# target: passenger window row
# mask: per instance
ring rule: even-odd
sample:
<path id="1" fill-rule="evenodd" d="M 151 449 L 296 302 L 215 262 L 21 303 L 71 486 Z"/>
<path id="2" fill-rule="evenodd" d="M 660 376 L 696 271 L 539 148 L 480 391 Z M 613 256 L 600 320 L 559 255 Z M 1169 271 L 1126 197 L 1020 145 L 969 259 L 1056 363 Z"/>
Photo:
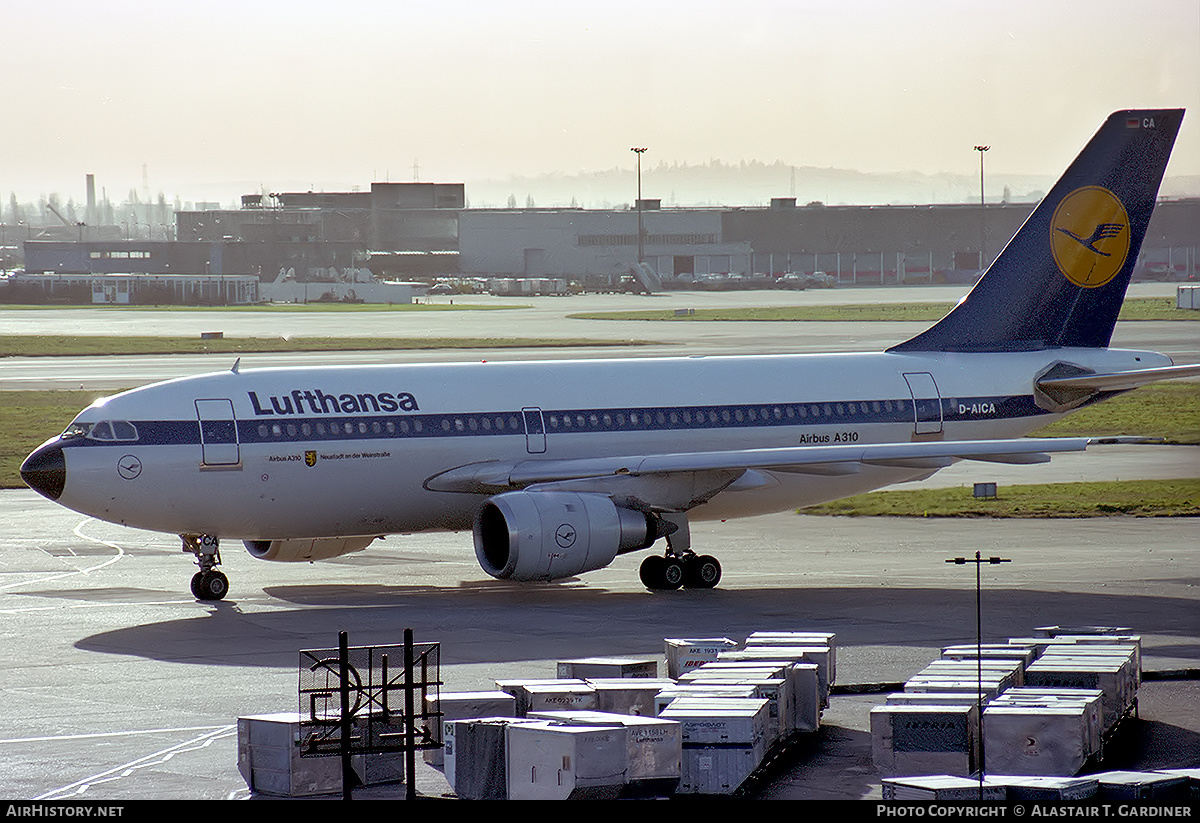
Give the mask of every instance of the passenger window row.
<path id="1" fill-rule="evenodd" d="M 912 404 L 907 400 L 884 400 L 829 403 L 647 409 L 567 410 L 541 411 L 546 431 L 562 433 L 603 430 L 637 430 L 671 428 L 709 428 L 731 426 L 794 425 L 802 421 L 817 423 L 836 423 L 868 420 L 886 422 L 911 420 Z M 257 423 L 256 432 L 260 440 L 413 436 L 437 436 L 445 434 L 520 434 L 526 432 L 522 414 L 509 412 L 459 415 L 427 415 Z"/>

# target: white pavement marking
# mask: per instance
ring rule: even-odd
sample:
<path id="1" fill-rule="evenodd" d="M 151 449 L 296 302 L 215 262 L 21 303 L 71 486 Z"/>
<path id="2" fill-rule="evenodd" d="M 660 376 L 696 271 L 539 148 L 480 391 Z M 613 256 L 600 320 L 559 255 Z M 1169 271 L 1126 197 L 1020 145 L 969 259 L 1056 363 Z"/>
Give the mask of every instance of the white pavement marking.
<path id="1" fill-rule="evenodd" d="M 32 799 L 40 800 L 62 799 L 85 794 L 96 784 L 116 781 L 134 774 L 141 769 L 158 765 L 170 760 L 176 755 L 202 750 L 216 741 L 230 736 L 236 729 L 236 725 L 226 725 L 153 753 L 80 780 L 66 786 L 51 790 Z"/>
<path id="2" fill-rule="evenodd" d="M 77 575 L 88 575 L 115 563 L 126 557 L 124 548 L 117 544 L 84 534 L 81 530 L 88 522 L 95 522 L 90 517 L 79 523 L 73 531 L 76 536 L 82 539 L 110 547 L 116 551 L 115 555 L 94 566 L 63 572 L 59 572 L 43 575 L 27 580 L 0 585 L 0 591 L 29 585 L 38 584 L 54 580 Z"/>

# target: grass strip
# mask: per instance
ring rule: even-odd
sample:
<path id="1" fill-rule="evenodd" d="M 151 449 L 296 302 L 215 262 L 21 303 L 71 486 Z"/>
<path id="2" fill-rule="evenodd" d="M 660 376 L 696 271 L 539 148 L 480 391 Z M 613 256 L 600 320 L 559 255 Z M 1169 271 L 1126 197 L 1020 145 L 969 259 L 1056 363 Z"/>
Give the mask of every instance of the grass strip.
<path id="1" fill-rule="evenodd" d="M 1200 516 L 1200 479 L 1171 480 L 1102 481 L 1092 482 L 1001 486 L 995 499 L 975 499 L 972 489 L 963 487 L 898 491 L 877 491 L 802 509 L 801 514 L 836 516 L 954 517 L 993 518 L 1082 518 L 1120 515 L 1146 517 Z"/>
<path id="2" fill-rule="evenodd" d="M 196 306 L 174 305 L 86 304 L 26 304 L 0 305 L 0 310 L 6 311 L 85 310 L 111 311 L 124 313 L 129 311 L 236 313 L 254 312 L 277 313 L 322 313 L 484 311 L 531 308 L 525 304 L 504 304 L 490 305 L 463 303 L 456 305 L 445 303 L 357 303 L 311 302 L 307 303 L 275 303 L 261 304 Z"/>
<path id="3" fill-rule="evenodd" d="M 1103 402 L 1077 410 L 1065 418 L 1031 433 L 1035 437 L 1108 437 L 1124 435 L 1164 439 L 1165 443 L 1195 445 L 1200 444 L 1200 384 L 1188 382 L 1175 382 L 1151 385 L 1111 398 Z"/>
<path id="4" fill-rule="evenodd" d="M 99 398 L 116 392 L 92 391 L 14 391 L 0 393 L 0 488 L 26 488 L 19 475 L 20 463 L 36 446 L 62 431 L 78 412 Z"/>
<path id="5" fill-rule="evenodd" d="M 697 309 L 678 314 L 676 309 L 614 312 L 592 312 L 568 315 L 574 319 L 610 320 L 683 321 L 886 321 L 933 322 L 944 316 L 955 304 L 946 302 L 878 304 Z M 1175 308 L 1174 298 L 1129 298 L 1124 303 L 1118 319 L 1125 321 L 1172 320 L 1200 320 L 1200 311 Z"/>
<path id="6" fill-rule="evenodd" d="M 402 338 L 380 337 L 345 338 L 309 337 L 270 338 L 225 337 L 213 339 L 194 337 L 146 337 L 134 336 L 0 335 L 0 357 L 174 354 L 225 354 L 332 351 L 545 348 L 636 346 L 653 344 L 649 341 L 576 338 Z"/>

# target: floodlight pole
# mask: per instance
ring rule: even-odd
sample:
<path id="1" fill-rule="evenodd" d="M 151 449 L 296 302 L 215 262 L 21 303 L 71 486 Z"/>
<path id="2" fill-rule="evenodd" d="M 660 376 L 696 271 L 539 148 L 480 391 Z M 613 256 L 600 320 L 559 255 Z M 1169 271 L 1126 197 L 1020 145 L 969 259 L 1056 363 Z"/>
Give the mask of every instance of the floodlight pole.
<path id="1" fill-rule="evenodd" d="M 637 239 L 638 261 L 640 267 L 644 260 L 643 226 L 642 188 L 641 183 L 641 164 L 642 154 L 648 149 L 645 147 L 632 147 L 630 150 L 637 154 L 637 200 L 638 230 Z"/>
<path id="2" fill-rule="evenodd" d="M 985 563 L 992 565 L 1011 562 L 1011 559 L 994 556 L 984 559 L 978 550 L 973 558 L 958 557 L 946 560 L 945 562 L 960 565 L 974 562 L 976 570 L 976 619 L 977 647 L 977 723 L 980 759 L 979 766 L 979 801 L 983 801 L 985 771 L 984 760 L 983 691 L 982 683 L 981 578 L 981 566 Z"/>
<path id="3" fill-rule="evenodd" d="M 986 205 L 984 193 L 984 153 L 990 149 L 990 145 L 976 145 L 973 149 L 979 152 L 980 162 L 980 197 L 981 205 L 980 228 L 980 271 L 984 270 L 986 258 L 985 251 L 985 215 Z"/>

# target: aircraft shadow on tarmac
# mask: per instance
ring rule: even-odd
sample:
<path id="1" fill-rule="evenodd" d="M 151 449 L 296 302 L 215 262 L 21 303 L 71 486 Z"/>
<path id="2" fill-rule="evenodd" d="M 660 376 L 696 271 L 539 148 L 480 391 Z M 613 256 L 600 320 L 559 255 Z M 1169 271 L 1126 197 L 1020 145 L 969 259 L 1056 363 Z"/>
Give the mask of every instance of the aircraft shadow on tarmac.
<path id="1" fill-rule="evenodd" d="M 418 642 L 441 642 L 443 663 L 503 663 L 603 655 L 661 655 L 667 637 L 727 637 L 738 640 L 757 630 L 819 630 L 836 632 L 838 646 L 932 648 L 975 640 L 975 592 L 969 589 L 905 588 L 800 588 L 685 590 L 670 593 L 618 592 L 561 583 L 540 585 L 495 584 L 449 589 L 342 585 L 284 586 L 262 589 L 266 595 L 301 608 L 268 610 L 241 611 L 237 599 L 196 605 L 195 617 L 118 628 L 79 639 L 74 646 L 83 650 L 157 660 L 244 667 L 294 666 L 298 650 L 336 647 L 338 631 L 347 630 L 352 645 L 400 644 L 404 628 L 413 628 Z M 1132 627 L 1138 634 L 1174 637 L 1169 657 L 1200 662 L 1194 599 L 1105 593 L 994 589 L 985 592 L 983 601 L 984 639 L 1026 636 L 1040 625 L 1115 625 Z M 1159 650 L 1147 645 L 1142 656 L 1154 657 Z"/>

